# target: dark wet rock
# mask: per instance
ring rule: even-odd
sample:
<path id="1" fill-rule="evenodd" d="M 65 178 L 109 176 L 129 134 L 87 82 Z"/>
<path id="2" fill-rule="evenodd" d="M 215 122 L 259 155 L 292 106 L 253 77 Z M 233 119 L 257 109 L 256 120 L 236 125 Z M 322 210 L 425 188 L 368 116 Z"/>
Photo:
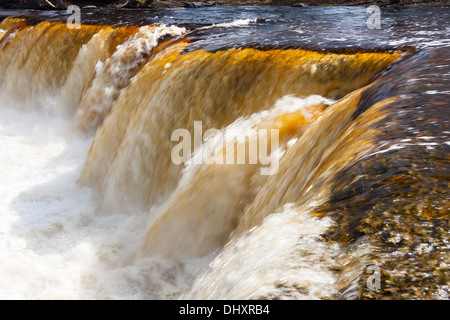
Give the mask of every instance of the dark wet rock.
<path id="1" fill-rule="evenodd" d="M 335 219 L 335 225 L 327 235 L 328 240 L 340 243 L 345 249 L 340 258 L 342 267 L 341 278 L 338 282 L 341 298 L 348 299 L 449 299 L 449 276 L 448 267 L 450 262 L 449 213 L 448 191 L 450 187 L 450 169 L 447 124 L 441 119 L 448 118 L 448 95 L 440 91 L 447 86 L 446 79 L 434 76 L 449 70 L 450 50 L 444 47 L 413 54 L 382 75 L 379 81 L 364 92 L 354 115 L 355 122 L 378 102 L 395 97 L 395 103 L 388 105 L 384 111 L 388 116 L 371 125 L 371 129 L 379 132 L 376 138 L 377 151 L 348 167 L 336 176 L 333 197 L 317 211 Z M 427 94 L 423 89 L 434 90 L 436 94 Z M 380 282 L 372 286 L 375 274 Z"/>

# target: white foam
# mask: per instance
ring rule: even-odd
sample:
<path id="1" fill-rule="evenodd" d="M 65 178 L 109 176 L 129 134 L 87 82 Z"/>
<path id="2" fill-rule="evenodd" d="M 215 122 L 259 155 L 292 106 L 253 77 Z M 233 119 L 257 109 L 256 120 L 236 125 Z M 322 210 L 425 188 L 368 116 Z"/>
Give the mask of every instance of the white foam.
<path id="1" fill-rule="evenodd" d="M 92 190 L 78 185 L 77 180 L 91 143 L 92 138 L 82 138 L 70 132 L 70 121 L 51 113 L 39 113 L 35 111 L 20 111 L 2 101 L 0 107 L 0 299 L 151 299 L 174 298 L 188 289 L 197 265 L 195 261 L 188 263 L 171 262 L 155 257 L 136 262 L 134 266 L 122 266 L 118 263 L 141 232 L 146 216 L 136 212 L 97 212 L 98 194 Z"/>
<path id="2" fill-rule="evenodd" d="M 213 24 L 213 27 L 231 27 L 246 26 L 257 21 L 256 17 L 255 19 L 237 19 L 230 22 L 221 23 L 215 24 Z"/>
<path id="3" fill-rule="evenodd" d="M 168 26 L 164 25 L 158 26 L 144 26 L 139 28 L 138 32 L 123 43 L 118 46 L 112 56 L 104 61 L 98 61 L 95 68 L 96 75 L 91 86 L 86 93 L 80 109 L 78 109 L 77 116 L 83 123 L 83 118 L 85 113 L 89 114 L 93 112 L 99 114 L 102 118 L 106 116 L 123 88 L 127 86 L 133 71 L 137 66 L 143 62 L 154 47 L 156 47 L 160 39 L 168 35 L 175 37 L 180 36 L 186 32 L 186 29 L 174 26 Z"/>
<path id="4" fill-rule="evenodd" d="M 275 213 L 265 218 L 263 224 L 259 227 L 254 228 L 239 238 L 234 238 L 216 258 L 205 273 L 196 280 L 191 293 L 183 297 L 189 299 L 250 299 L 271 298 L 294 299 L 324 299 L 331 298 L 336 292 L 334 286 L 337 276 L 330 270 L 335 264 L 335 259 L 339 251 L 339 245 L 324 242 L 321 236 L 332 224 L 331 219 L 311 217 L 307 210 L 303 210 L 294 206 L 286 205 L 280 213 Z"/>

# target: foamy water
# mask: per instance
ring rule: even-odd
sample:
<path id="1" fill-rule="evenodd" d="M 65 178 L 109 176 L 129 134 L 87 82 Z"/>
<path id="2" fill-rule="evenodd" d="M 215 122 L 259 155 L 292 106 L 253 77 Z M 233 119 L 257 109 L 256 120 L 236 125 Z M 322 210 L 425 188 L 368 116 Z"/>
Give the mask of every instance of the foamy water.
<path id="1" fill-rule="evenodd" d="M 128 208 L 108 212 L 99 210 L 99 195 L 92 189 L 80 186 L 77 182 L 93 138 L 76 134 L 72 127 L 73 120 L 57 112 L 59 101 L 51 101 L 44 110 L 23 110 L 3 98 L 0 107 L 0 215 L 0 299 L 176 299 L 184 297 L 191 289 L 196 277 L 204 273 L 197 281 L 192 294 L 206 281 L 215 293 L 204 292 L 212 297 L 244 297 L 273 294 L 273 279 L 282 280 L 277 265 L 298 249 L 298 232 L 305 235 L 303 246 L 309 242 L 311 250 L 318 248 L 319 242 L 316 233 L 328 227 L 329 221 L 319 223 L 304 216 L 293 221 L 293 210 L 268 219 L 265 224 L 248 236 L 236 239 L 232 246 L 244 247 L 236 256 L 230 255 L 229 249 L 214 259 L 214 254 L 203 258 L 175 261 L 156 256 L 138 258 L 129 265 L 125 265 L 121 262 L 134 246 L 145 230 L 149 213 Z M 232 293 L 223 290 L 224 286 L 233 285 L 234 281 L 228 282 L 230 274 L 240 275 L 242 270 L 227 270 L 229 262 L 238 261 L 233 268 L 252 268 L 264 261 L 267 277 L 263 279 L 250 278 Z M 321 272 L 321 266 L 310 270 L 312 261 L 303 260 L 305 267 L 300 272 L 307 277 L 310 272 L 316 272 L 315 280 L 308 279 L 303 285 L 308 286 L 316 285 L 322 297 L 327 294 L 321 287 L 333 282 L 333 276 L 325 271 Z M 271 112 L 275 114 L 315 102 L 324 101 L 314 96 L 303 100 L 292 97 L 285 97 L 278 101 Z M 249 259 L 248 255 L 262 239 L 274 248 L 268 249 L 276 256 L 260 254 Z M 317 297 L 315 290 L 301 297 Z M 211 269 L 219 265 L 223 266 L 209 275 Z M 286 277 L 299 277 L 297 271 Z M 280 233 L 284 237 L 270 241 Z M 216 281 L 208 281 L 211 276 Z"/>
<path id="2" fill-rule="evenodd" d="M 226 27 L 224 28 L 231 27 L 246 26 L 257 21 L 256 17 L 255 19 L 237 19 L 230 22 L 219 23 L 217 24 L 213 24 L 213 27 Z"/>
<path id="3" fill-rule="evenodd" d="M 91 143 L 92 138 L 82 138 L 72 133 L 69 121 L 50 112 L 20 111 L 3 102 L 0 109 L 0 216 L 0 299 L 111 299 L 130 298 L 134 299 L 174 297 L 191 282 L 189 265 L 168 262 L 160 258 L 142 259 L 132 266 L 121 267 L 120 259 L 137 237 L 146 216 L 139 212 L 97 212 L 97 195 L 93 190 L 79 186 L 77 180 Z"/>
<path id="4" fill-rule="evenodd" d="M 76 184 L 79 167 L 83 160 L 90 142 L 65 135 L 63 121 L 57 121 L 49 115 L 44 115 L 33 112 L 20 112 L 2 105 L 0 120 L 0 175 L 2 182 L 0 186 L 0 211 L 2 216 L 0 224 L 0 253 L 2 257 L 0 264 L 0 297 L 5 298 L 56 298 L 79 297 L 76 293 L 80 288 L 80 277 L 83 269 L 88 268 L 92 261 L 94 249 L 89 242 L 83 239 L 85 221 L 93 212 L 95 197 L 89 190 L 79 188 Z"/>
<path id="5" fill-rule="evenodd" d="M 339 253 L 339 245 L 326 243 L 320 236 L 332 225 L 331 219 L 319 219 L 311 217 L 306 207 L 297 208 L 292 204 L 286 204 L 282 211 L 268 216 L 260 227 L 254 228 L 241 237 L 232 240 L 211 264 L 208 270 L 196 280 L 192 290 L 185 298 L 194 299 L 329 299 L 338 291 L 333 287 L 338 277 L 330 270 L 336 264 L 335 259 Z M 242 278 L 243 273 L 248 276 Z"/>

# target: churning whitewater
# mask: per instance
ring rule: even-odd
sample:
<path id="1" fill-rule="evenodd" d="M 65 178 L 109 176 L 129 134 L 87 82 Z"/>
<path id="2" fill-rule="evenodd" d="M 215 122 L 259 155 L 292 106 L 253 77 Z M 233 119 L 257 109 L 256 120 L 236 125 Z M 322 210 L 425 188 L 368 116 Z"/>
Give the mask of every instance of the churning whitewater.
<path id="1" fill-rule="evenodd" d="M 57 114 L 54 109 L 60 102 L 49 103 L 47 110 L 18 110 L 3 99 L 0 111 L 1 163 L 2 192 L 1 210 L 4 215 L 1 226 L 1 297 L 11 299 L 157 299 L 178 298 L 184 292 L 188 291 L 195 277 L 211 258 L 172 261 L 159 257 L 142 258 L 130 266 L 123 266 L 121 260 L 133 247 L 143 230 L 148 214 L 137 209 L 124 211 L 106 212 L 99 210 L 99 193 L 89 188 L 80 186 L 77 182 L 93 138 L 81 135 L 72 129 L 72 123 L 69 118 Z M 314 251 L 315 255 L 320 254 L 314 236 L 320 228 L 326 228 L 327 222 L 316 222 L 311 218 L 308 224 L 297 224 L 287 221 L 285 227 L 278 228 L 282 221 L 272 225 L 286 240 L 273 242 L 273 252 L 282 258 L 284 250 L 291 250 L 295 245 L 298 229 L 306 234 L 304 250 Z M 276 104 L 273 113 L 292 111 L 316 103 L 328 101 L 317 96 L 303 100 L 286 97 Z M 332 284 L 332 275 L 318 273 L 318 283 Z M 314 261 L 310 261 L 307 269 L 301 272 L 308 274 L 312 270 L 321 271 L 322 266 L 314 266 Z M 254 264 L 246 264 L 248 268 L 256 268 L 262 261 L 255 259 Z M 242 251 L 241 263 L 247 263 L 249 257 Z M 270 275 L 266 281 L 271 282 L 278 275 Z M 275 230 L 266 230 L 273 238 Z M 185 172 L 185 179 L 193 173 Z M 327 293 L 313 293 L 323 297 Z M 243 131 L 249 127 L 240 125 Z M 248 250 L 253 250 L 250 242 Z"/>
<path id="2" fill-rule="evenodd" d="M 191 10 L 131 11 L 103 12 L 91 9 L 79 29 L 66 27 L 65 14 L 25 12 L 16 17 L 0 12 L 0 152 L 0 299 L 449 299 L 449 267 L 448 208 L 450 136 L 448 103 L 450 72 L 450 42 L 445 22 L 449 20 L 448 11 L 432 8 L 385 9 L 382 30 L 367 30 L 363 8 L 318 8 L 217 7 Z"/>
<path id="3" fill-rule="evenodd" d="M 56 117 L 51 113 L 17 111 L 2 103 L 1 110 L 1 167 L 2 189 L 1 207 L 2 215 L 0 244 L 1 262 L 0 296 L 4 299 L 84 299 L 119 298 L 160 298 L 176 293 L 185 285 L 184 278 L 163 280 L 165 273 L 186 273 L 180 267 L 160 260 L 126 269 L 117 268 L 117 259 L 133 240 L 145 219 L 143 215 L 121 212 L 106 215 L 97 211 L 98 195 L 91 189 L 81 187 L 76 183 L 92 139 L 82 138 L 70 132 L 70 123 L 65 119 Z"/>
<path id="4" fill-rule="evenodd" d="M 99 194 L 91 188 L 80 186 L 77 182 L 93 139 L 73 130 L 70 118 L 57 114 L 53 108 L 58 106 L 60 102 L 49 103 L 47 110 L 18 110 L 3 98 L 1 106 L 0 129 L 2 194 L 1 209 L 4 218 L 1 224 L 1 248 L 1 297 L 5 299 L 166 299 L 179 298 L 190 289 L 195 278 L 208 263 L 212 257 L 174 261 L 158 256 L 138 259 L 133 265 L 123 265 L 122 261 L 143 233 L 149 214 L 138 209 L 123 211 L 106 212 L 99 209 Z M 252 251 L 254 244 L 261 237 L 281 237 L 270 245 L 275 246 L 271 249 L 278 259 L 297 246 L 298 232 L 305 235 L 303 250 L 314 252 L 314 256 L 324 254 L 329 251 L 318 252 L 317 232 L 327 227 L 328 222 L 318 222 L 305 216 L 307 223 L 300 223 L 301 217 L 294 218 L 286 215 L 285 219 L 269 225 L 273 230 L 261 230 L 258 235 L 250 236 L 247 250 Z M 308 266 L 299 273 L 305 274 L 305 281 L 310 281 L 313 274 L 319 290 L 323 286 L 333 284 L 333 276 L 309 258 L 301 264 Z M 319 97 L 304 99 L 287 97 L 280 100 L 274 108 L 274 115 L 307 107 L 314 103 L 331 102 Z M 269 275 L 266 280 L 270 286 L 255 293 L 250 281 L 248 292 L 239 293 L 241 298 L 249 298 L 275 290 L 269 284 L 283 276 L 280 269 L 280 274 Z M 243 257 L 233 257 L 251 270 L 267 260 L 267 256 L 252 259 L 253 264 L 248 264 L 248 253 L 242 252 Z M 331 288 L 325 286 L 326 290 L 313 293 L 313 297 L 326 297 Z M 191 167 L 184 175 L 185 180 L 197 170 Z M 238 121 L 243 132 L 249 128 Z M 228 293 L 222 297 L 229 298 L 234 296 Z M 283 260 L 277 260 L 277 264 L 284 264 Z M 295 272 L 287 277 L 295 277 Z M 187 182 L 182 181 L 180 188 Z"/>

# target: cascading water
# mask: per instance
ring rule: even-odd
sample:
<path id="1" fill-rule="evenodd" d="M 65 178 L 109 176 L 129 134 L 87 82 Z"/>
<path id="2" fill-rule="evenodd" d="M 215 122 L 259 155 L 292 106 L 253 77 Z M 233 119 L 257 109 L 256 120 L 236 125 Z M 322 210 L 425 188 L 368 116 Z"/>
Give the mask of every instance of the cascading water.
<path id="1" fill-rule="evenodd" d="M 198 9 L 196 18 L 184 10 L 162 11 L 149 21 L 134 23 L 93 11 L 89 22 L 70 30 L 59 14 L 44 18 L 37 13 L 24 13 L 21 17 L 4 19 L 0 24 L 0 237 L 0 297 L 34 299 L 391 299 L 403 298 L 448 299 L 449 270 L 448 237 L 449 142 L 448 113 L 450 39 L 444 23 L 433 30 L 426 29 L 435 18 L 425 9 L 387 11 L 383 30 L 366 30 L 364 11 L 356 7 L 346 13 L 338 8 L 302 9 L 246 7 L 243 13 L 232 8 L 214 8 L 222 13 L 217 20 L 211 19 L 211 9 Z M 189 138 L 188 163 L 175 162 L 173 133 L 181 129 Z M 370 271 L 379 273 L 380 286 L 370 286 Z M 448 17 L 437 8 L 428 8 L 444 22 Z M 195 137 L 200 122 L 203 134 L 209 130 L 210 136 Z M 276 145 L 274 137 L 259 134 L 266 130 L 276 130 Z M 413 26 L 402 28 L 401 20 L 408 18 Z M 328 27 L 316 22 L 322 16 Z"/>

